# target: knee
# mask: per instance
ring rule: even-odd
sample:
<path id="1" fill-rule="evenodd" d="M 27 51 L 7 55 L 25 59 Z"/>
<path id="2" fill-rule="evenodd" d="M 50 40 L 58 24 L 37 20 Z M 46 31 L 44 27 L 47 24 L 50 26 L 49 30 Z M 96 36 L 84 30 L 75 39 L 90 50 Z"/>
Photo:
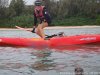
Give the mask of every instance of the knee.
<path id="1" fill-rule="evenodd" d="M 37 27 L 37 32 L 40 32 L 41 31 L 41 27 Z"/>
<path id="2" fill-rule="evenodd" d="M 44 24 L 45 27 L 49 25 L 48 24 L 46 21 Z"/>
<path id="3" fill-rule="evenodd" d="M 43 27 L 38 27 L 39 32 L 42 28 Z"/>
<path id="4" fill-rule="evenodd" d="M 39 29 L 43 27 L 42 26 L 40 23 L 37 28 Z"/>

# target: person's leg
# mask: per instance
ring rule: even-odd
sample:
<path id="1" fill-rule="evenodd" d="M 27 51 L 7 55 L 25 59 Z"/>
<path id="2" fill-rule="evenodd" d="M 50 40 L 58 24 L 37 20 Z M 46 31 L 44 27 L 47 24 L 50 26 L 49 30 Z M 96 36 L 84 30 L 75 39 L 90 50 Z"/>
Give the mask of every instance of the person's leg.
<path id="1" fill-rule="evenodd" d="M 41 37 L 42 38 L 41 34 L 40 33 L 38 26 L 36 29 L 35 27 L 35 33 Z"/>
<path id="2" fill-rule="evenodd" d="M 42 22 L 41 25 L 40 23 L 36 29 L 36 32 L 40 37 L 44 39 L 45 37 L 44 28 L 48 26 L 48 23 L 46 22 Z"/>
<path id="3" fill-rule="evenodd" d="M 45 35 L 41 33 L 43 33 L 42 25 L 40 24 L 39 24 L 36 29 L 36 34 L 38 35 L 42 38 L 44 38 Z"/>

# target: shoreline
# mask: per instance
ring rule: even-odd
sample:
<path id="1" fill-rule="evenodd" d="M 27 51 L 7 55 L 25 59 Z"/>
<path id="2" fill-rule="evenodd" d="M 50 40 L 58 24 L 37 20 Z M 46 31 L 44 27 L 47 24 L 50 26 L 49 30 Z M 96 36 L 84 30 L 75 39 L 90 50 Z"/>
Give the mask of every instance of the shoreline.
<path id="1" fill-rule="evenodd" d="M 50 26 L 43 29 L 61 29 L 74 28 L 96 28 L 100 27 L 100 26 L 95 26 L 97 25 L 90 26 L 87 25 L 83 26 Z M 16 28 L 0 28 L 0 30 L 7 30 L 5 29 L 10 30 L 20 30 Z M 28 29 L 33 29 L 31 28 L 25 28 Z"/>

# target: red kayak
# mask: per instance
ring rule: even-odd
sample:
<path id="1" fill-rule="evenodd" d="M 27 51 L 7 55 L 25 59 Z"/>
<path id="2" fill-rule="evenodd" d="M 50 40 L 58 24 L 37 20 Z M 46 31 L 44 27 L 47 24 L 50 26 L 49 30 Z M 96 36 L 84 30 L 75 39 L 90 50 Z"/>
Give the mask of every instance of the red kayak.
<path id="1" fill-rule="evenodd" d="M 100 44 L 100 34 L 88 34 L 90 35 L 85 34 L 83 35 L 76 35 L 70 36 L 58 37 L 54 37 L 48 40 L 46 40 L 39 38 L 22 38 L 8 37 L 0 37 L 0 46 L 13 46 L 28 47 L 34 47 L 32 48 L 41 47 L 53 47 L 62 46 L 71 45 L 75 45 L 90 44 L 95 44 L 93 43 L 98 44 Z"/>

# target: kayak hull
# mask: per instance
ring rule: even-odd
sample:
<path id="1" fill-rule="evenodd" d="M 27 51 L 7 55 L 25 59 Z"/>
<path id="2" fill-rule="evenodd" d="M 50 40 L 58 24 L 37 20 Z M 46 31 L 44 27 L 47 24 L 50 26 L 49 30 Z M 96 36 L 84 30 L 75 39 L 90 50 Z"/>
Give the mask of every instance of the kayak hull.
<path id="1" fill-rule="evenodd" d="M 57 37 L 51 38 L 50 40 L 46 40 L 39 38 L 22 38 L 8 37 L 0 37 L 0 46 L 13 46 L 28 47 L 37 47 L 35 48 L 39 47 L 37 48 L 42 47 L 55 47 L 59 46 L 74 45 L 78 45 L 87 44 L 100 43 L 100 34 L 92 34 L 88 35 L 75 35 L 71 36 Z"/>
<path id="2" fill-rule="evenodd" d="M 100 43 L 100 35 L 98 34 L 99 35 L 94 34 L 96 35 L 90 34 L 92 35 L 88 35 L 84 34 L 86 35 L 81 35 L 69 36 L 57 38 L 52 38 L 50 41 L 52 46 L 56 46 L 67 45 L 72 45 L 85 44 L 91 44 L 96 43 L 94 44 Z"/>
<path id="3" fill-rule="evenodd" d="M 48 45 L 48 41 L 44 41 L 43 39 L 35 38 L 16 38 L 10 37 L 12 38 L 8 37 L 2 37 L 1 39 L 0 37 L 1 42 L 0 40 L 0 46 L 14 46 L 27 47 L 48 47 L 49 43 Z"/>

